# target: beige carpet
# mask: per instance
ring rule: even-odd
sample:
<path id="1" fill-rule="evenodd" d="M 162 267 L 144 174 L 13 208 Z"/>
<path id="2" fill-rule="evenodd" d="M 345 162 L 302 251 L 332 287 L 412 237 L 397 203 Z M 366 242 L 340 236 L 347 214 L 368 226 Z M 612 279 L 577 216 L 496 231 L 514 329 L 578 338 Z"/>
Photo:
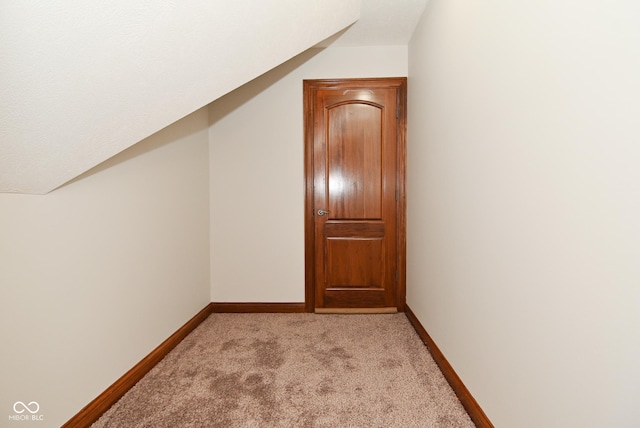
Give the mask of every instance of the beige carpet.
<path id="1" fill-rule="evenodd" d="M 417 427 L 475 427 L 469 418 L 423 344 L 403 314 L 374 315 L 254 314 L 212 314 L 92 426 L 96 428 L 117 427 Z"/>

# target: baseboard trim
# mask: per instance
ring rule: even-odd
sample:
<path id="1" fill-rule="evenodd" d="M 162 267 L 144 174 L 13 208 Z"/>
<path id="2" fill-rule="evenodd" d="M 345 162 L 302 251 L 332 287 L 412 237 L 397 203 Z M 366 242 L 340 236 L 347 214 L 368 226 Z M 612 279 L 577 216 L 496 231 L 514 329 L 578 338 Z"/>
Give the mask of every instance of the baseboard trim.
<path id="1" fill-rule="evenodd" d="M 92 401 L 62 426 L 62 428 L 83 428 L 88 427 L 92 424 L 115 403 L 192 331 L 210 315 L 214 306 L 210 303 L 173 334 L 139 362 L 96 398 Z"/>
<path id="2" fill-rule="evenodd" d="M 408 305 L 405 305 L 405 314 L 419 336 L 426 345 L 439 368 L 461 402 L 463 406 L 476 426 L 482 428 L 495 428 L 484 412 L 443 354 L 432 339 Z"/>
<path id="3" fill-rule="evenodd" d="M 304 303 L 263 303 L 241 302 L 214 302 L 212 305 L 212 312 L 215 313 L 302 313 L 306 312 Z"/>

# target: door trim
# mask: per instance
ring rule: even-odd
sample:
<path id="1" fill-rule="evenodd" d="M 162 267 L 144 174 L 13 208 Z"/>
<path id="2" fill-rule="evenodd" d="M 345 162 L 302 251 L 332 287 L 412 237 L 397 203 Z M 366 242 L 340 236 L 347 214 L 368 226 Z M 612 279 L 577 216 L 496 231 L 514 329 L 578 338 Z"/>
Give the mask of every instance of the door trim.
<path id="1" fill-rule="evenodd" d="M 372 85 L 380 87 L 393 87 L 398 89 L 397 112 L 398 119 L 397 130 L 397 174 L 396 178 L 397 200 L 396 204 L 397 216 L 397 265 L 398 277 L 396 287 L 396 293 L 397 311 L 404 312 L 406 302 L 406 166 L 407 162 L 406 139 L 407 107 L 407 77 L 393 77 L 389 78 L 339 79 L 319 79 L 303 81 L 304 108 L 304 137 L 305 201 L 305 312 L 315 312 L 315 252 L 314 213 L 314 170 L 313 127 L 309 125 L 313 123 L 312 108 L 315 91 L 319 89 L 339 88 L 346 85 L 353 87 L 366 87 Z"/>

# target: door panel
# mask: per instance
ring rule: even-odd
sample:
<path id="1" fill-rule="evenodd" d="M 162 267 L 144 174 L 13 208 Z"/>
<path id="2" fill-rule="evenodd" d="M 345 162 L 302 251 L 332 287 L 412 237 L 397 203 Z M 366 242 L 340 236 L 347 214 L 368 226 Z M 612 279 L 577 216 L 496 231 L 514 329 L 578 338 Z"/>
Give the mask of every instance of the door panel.
<path id="1" fill-rule="evenodd" d="M 382 289 L 384 272 L 384 245 L 383 238 L 358 238 L 330 237 L 325 241 L 327 254 L 326 261 L 327 265 L 326 290 L 333 290 L 346 289 L 351 287 L 358 288 L 371 288 Z M 345 258 L 346 253 L 349 257 Z"/>
<path id="2" fill-rule="evenodd" d="M 404 259 L 398 252 L 404 231 L 398 231 L 398 223 L 399 204 L 398 195 L 404 192 L 404 178 L 399 179 L 398 174 L 404 174 L 404 160 L 398 157 L 403 139 L 404 125 L 399 119 L 406 81 L 402 79 L 365 79 L 336 81 L 305 81 L 306 178 L 307 182 L 306 222 L 307 276 L 307 309 L 374 308 L 395 308 L 404 301 L 403 295 L 398 299 L 399 292 L 404 292 L 404 287 L 398 288 L 399 268 Z"/>
<path id="3" fill-rule="evenodd" d="M 382 215 L 382 141 L 380 133 L 383 111 L 378 107 L 365 104 L 350 103 L 329 108 L 327 114 L 327 150 L 329 189 L 328 188 L 329 204 L 332 208 L 330 218 L 335 219 L 380 219 Z"/>

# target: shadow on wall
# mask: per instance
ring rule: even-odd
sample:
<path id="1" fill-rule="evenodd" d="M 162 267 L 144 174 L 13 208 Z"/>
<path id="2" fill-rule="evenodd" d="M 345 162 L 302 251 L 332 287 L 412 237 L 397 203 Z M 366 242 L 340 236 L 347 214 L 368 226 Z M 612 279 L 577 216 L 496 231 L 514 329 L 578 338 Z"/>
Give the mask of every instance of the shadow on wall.
<path id="1" fill-rule="evenodd" d="M 209 117 L 209 125 L 213 125 L 238 108 L 298 68 L 303 64 L 324 50 L 326 48 L 311 48 L 298 55 L 240 87 L 232 91 L 210 104 Z M 302 104 L 302 82 L 300 82 L 300 99 Z"/>
<path id="2" fill-rule="evenodd" d="M 65 183 L 52 191 L 62 188 L 89 177 L 114 166 L 125 162 L 129 160 L 153 151 L 168 144 L 187 137 L 197 132 L 203 131 L 206 127 L 202 129 L 194 128 L 192 124 L 184 119 L 200 110 L 200 109 L 186 116 L 121 152 L 101 163 L 77 177 Z M 204 110 L 209 106 L 204 106 Z"/>
<path id="3" fill-rule="evenodd" d="M 278 81 L 321 52 L 325 48 L 312 48 L 294 57 L 288 61 L 262 75 L 207 105 L 202 109 L 209 109 L 209 125 L 214 124 Z M 186 137 L 196 132 L 203 131 L 199 129 L 194 129 L 193 126 L 181 125 L 183 118 L 101 163 L 79 176 L 65 183 L 52 191 L 65 187 L 119 164 L 150 152 L 165 145 Z M 302 81 L 300 84 L 302 89 Z"/>

